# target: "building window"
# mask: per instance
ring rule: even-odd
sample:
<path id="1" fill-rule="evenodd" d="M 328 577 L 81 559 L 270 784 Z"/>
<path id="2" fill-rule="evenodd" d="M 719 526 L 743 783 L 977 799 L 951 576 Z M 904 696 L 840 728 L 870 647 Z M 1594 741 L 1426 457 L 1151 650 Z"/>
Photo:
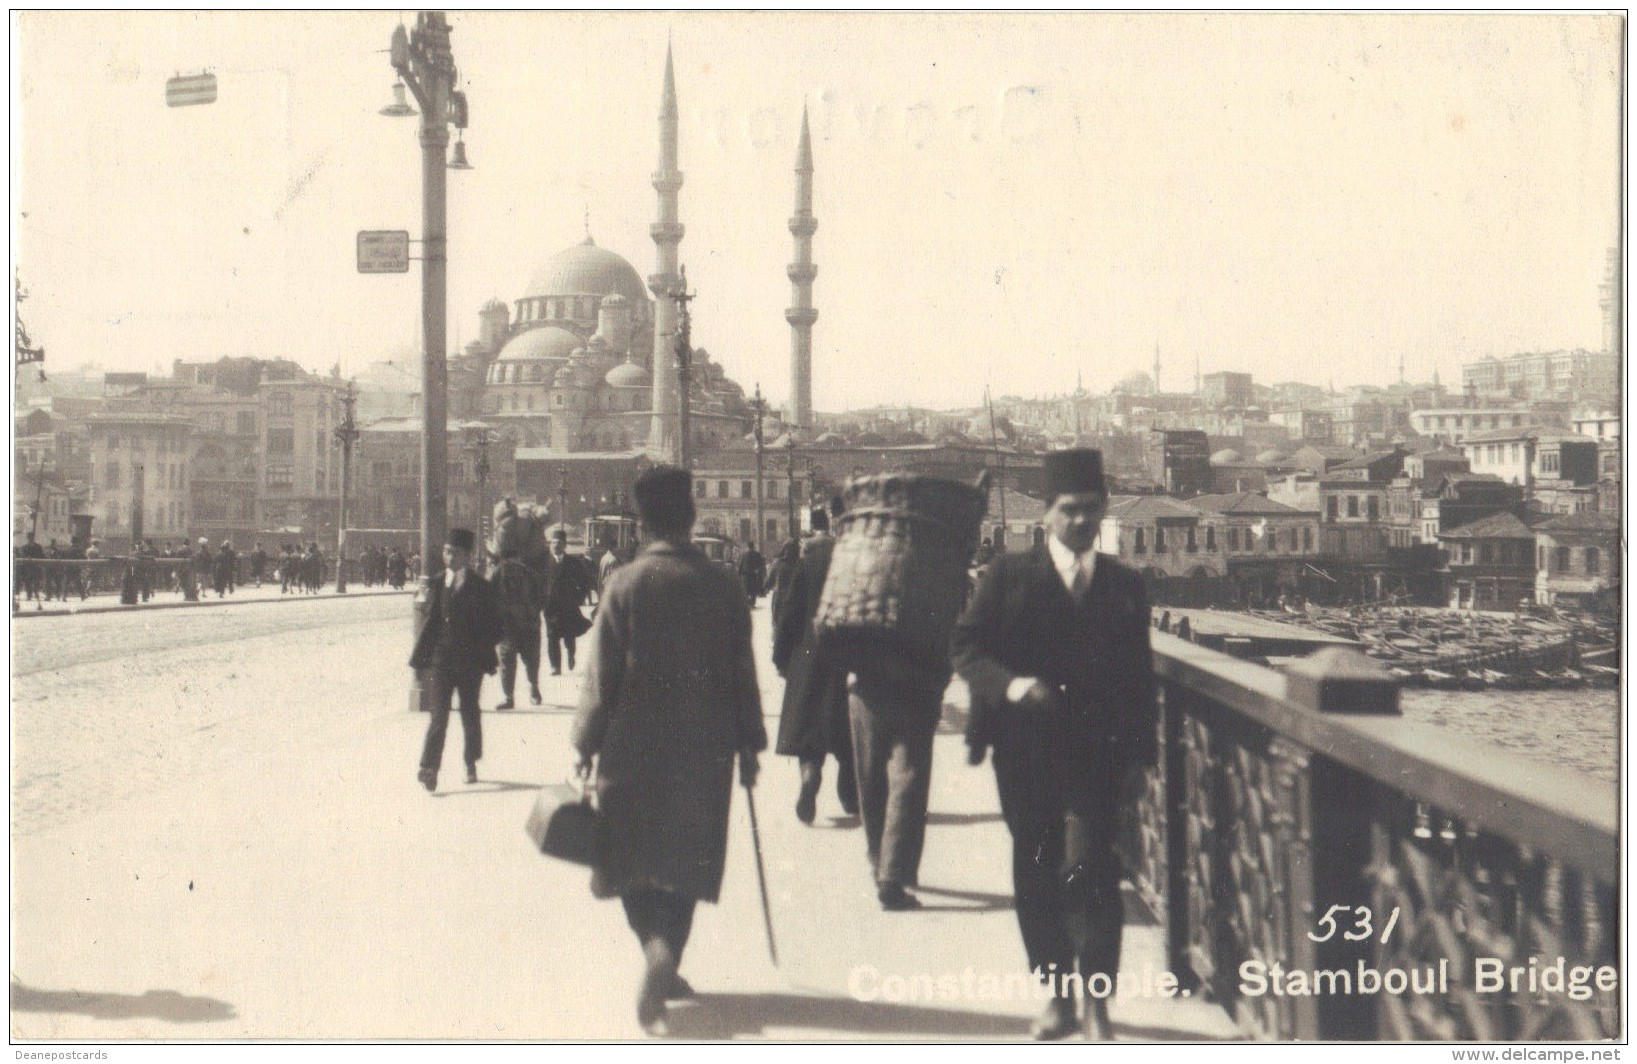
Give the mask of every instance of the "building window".
<path id="1" fill-rule="evenodd" d="M 293 453 L 293 430 L 289 428 L 269 428 L 267 432 L 267 453 L 272 454 L 288 454 Z"/>
<path id="2" fill-rule="evenodd" d="M 754 537 L 754 521 L 750 518 L 741 518 L 739 525 L 739 539 L 744 542 L 749 543 Z"/>
<path id="3" fill-rule="evenodd" d="M 292 412 L 292 398 L 289 392 L 276 391 L 269 393 L 268 399 L 269 407 L 269 415 L 275 417 L 290 417 Z"/>
<path id="4" fill-rule="evenodd" d="M 269 489 L 289 490 L 293 485 L 293 468 L 289 462 L 268 462 L 266 468 L 267 485 Z"/>
<path id="5" fill-rule="evenodd" d="M 720 480 L 717 485 L 717 499 L 725 499 L 729 497 L 729 482 L 725 480 Z"/>
<path id="6" fill-rule="evenodd" d="M 1600 571 L 1600 552 L 1598 548 L 1591 547 L 1587 547 L 1584 552 L 1585 562 L 1585 570 L 1587 574 L 1598 574 Z"/>
<path id="7" fill-rule="evenodd" d="M 747 480 L 740 483 L 740 498 L 748 500 L 753 498 L 753 482 Z"/>
<path id="8" fill-rule="evenodd" d="M 1571 551 L 1569 547 L 1565 546 L 1559 546 L 1556 550 L 1556 562 L 1555 571 L 1561 572 L 1565 572 L 1569 571 L 1571 563 Z"/>
<path id="9" fill-rule="evenodd" d="M 1145 554 L 1147 551 L 1145 540 L 1145 530 L 1141 528 L 1137 528 L 1134 533 L 1134 542 L 1133 553 L 1139 555 Z"/>
<path id="10" fill-rule="evenodd" d="M 775 480 L 771 480 L 767 482 L 767 489 L 766 498 L 776 500 L 780 498 L 780 482 Z"/>
<path id="11" fill-rule="evenodd" d="M 696 498 L 703 499 L 707 497 L 707 483 L 703 480 L 696 480 L 694 485 Z"/>
<path id="12" fill-rule="evenodd" d="M 1327 517 L 1329 521 L 1333 521 L 1337 520 L 1339 513 L 1339 497 L 1333 495 L 1327 498 Z"/>
<path id="13" fill-rule="evenodd" d="M 1196 529 L 1191 526 L 1186 529 L 1186 535 L 1185 550 L 1190 553 L 1195 553 L 1198 549 L 1196 538 Z"/>
<path id="14" fill-rule="evenodd" d="M 1358 496 L 1350 494 L 1347 498 L 1347 516 L 1350 518 L 1356 518 L 1360 516 Z"/>
<path id="15" fill-rule="evenodd" d="M 1154 533 L 1154 553 L 1163 553 L 1166 549 L 1164 531 L 1162 527 L 1156 526 Z"/>
<path id="16" fill-rule="evenodd" d="M 1227 540 L 1228 550 L 1233 551 L 1239 550 L 1239 529 L 1236 527 L 1230 527 L 1227 531 Z"/>
<path id="17" fill-rule="evenodd" d="M 1205 550 L 1212 552 L 1217 551 L 1216 535 L 1216 531 L 1214 526 L 1206 526 Z"/>
<path id="18" fill-rule="evenodd" d="M 1302 530 L 1302 550 L 1305 552 L 1311 552 L 1312 548 L 1312 529 L 1305 526 Z"/>
<path id="19" fill-rule="evenodd" d="M 1369 521 L 1377 521 L 1379 518 L 1379 498 L 1375 496 L 1371 496 L 1367 498 L 1367 516 Z"/>
<path id="20" fill-rule="evenodd" d="M 776 518 L 766 518 L 766 540 L 773 541 L 778 541 L 778 523 Z"/>

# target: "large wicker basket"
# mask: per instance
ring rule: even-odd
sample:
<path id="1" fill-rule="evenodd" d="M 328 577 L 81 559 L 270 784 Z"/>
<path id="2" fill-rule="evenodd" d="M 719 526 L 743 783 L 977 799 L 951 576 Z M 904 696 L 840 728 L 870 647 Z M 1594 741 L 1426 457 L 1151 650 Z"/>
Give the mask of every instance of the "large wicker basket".
<path id="1" fill-rule="evenodd" d="M 889 653 L 935 678 L 949 676 L 949 638 L 966 601 L 969 562 L 978 543 L 988 495 L 982 489 L 953 480 L 910 474 L 887 474 L 853 479 L 845 488 L 846 513 L 838 520 L 837 539 L 815 619 L 821 653 L 852 671 Z"/>

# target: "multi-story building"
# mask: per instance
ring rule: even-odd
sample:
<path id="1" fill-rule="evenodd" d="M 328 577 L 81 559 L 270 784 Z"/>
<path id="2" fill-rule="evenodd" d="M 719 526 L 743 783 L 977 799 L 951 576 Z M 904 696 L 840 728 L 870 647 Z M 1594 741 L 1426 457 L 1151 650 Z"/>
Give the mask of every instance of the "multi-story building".
<path id="1" fill-rule="evenodd" d="M 256 385 L 261 414 L 261 482 L 259 488 L 259 526 L 264 530 L 295 530 L 303 538 L 324 543 L 335 542 L 341 452 L 334 430 L 342 418 L 342 399 L 347 385 L 340 378 L 291 373 L 267 375 Z"/>
<path id="2" fill-rule="evenodd" d="M 1592 352 L 1582 349 L 1567 351 L 1513 354 L 1504 358 L 1487 357 L 1463 366 L 1462 377 L 1464 389 L 1482 396 L 1506 396 L 1523 399 L 1592 399 L 1617 393 L 1619 385 L 1619 363 L 1617 351 Z"/>
<path id="3" fill-rule="evenodd" d="M 1519 509 L 1523 496 L 1522 488 L 1506 483 L 1493 474 L 1460 473 L 1441 476 L 1434 481 L 1423 482 L 1418 502 L 1419 542 L 1423 544 L 1436 544 L 1440 533 L 1503 511 Z"/>
<path id="4" fill-rule="evenodd" d="M 1237 599 L 1246 602 L 1272 602 L 1281 594 L 1311 596 L 1310 585 L 1314 579 L 1322 579 L 1309 566 L 1319 555 L 1318 513 L 1296 510 L 1258 494 L 1246 492 L 1197 496 L 1189 504 L 1215 517 L 1218 524 L 1216 537 L 1222 549 L 1226 572 L 1237 591 Z"/>
<path id="5" fill-rule="evenodd" d="M 231 540 L 239 551 L 249 550 L 260 530 L 257 508 L 262 440 L 260 421 L 261 405 L 256 396 L 212 390 L 184 396 L 177 407 L 194 419 L 189 462 L 190 499 L 190 535 L 206 537 L 214 544 Z"/>
<path id="6" fill-rule="evenodd" d="M 1473 472 L 1494 474 L 1506 481 L 1531 490 L 1537 479 L 1570 480 L 1577 484 L 1593 483 L 1598 476 L 1597 461 L 1598 446 L 1596 440 L 1548 429 L 1527 428 L 1483 433 L 1467 438 L 1461 446 Z"/>
<path id="7" fill-rule="evenodd" d="M 1414 410 L 1410 415 L 1410 427 L 1416 434 L 1448 444 L 1459 444 L 1468 437 L 1478 433 L 1533 427 L 1539 423 L 1534 411 L 1526 407 L 1485 406 L 1481 407 L 1447 407 Z"/>
<path id="8" fill-rule="evenodd" d="M 407 550 L 418 549 L 421 495 L 421 424 L 417 418 L 387 418 L 361 426 L 353 450 L 349 480 L 348 519 L 349 552 L 366 543 L 399 545 Z M 520 502 L 535 502 L 535 494 L 519 494 L 517 450 L 512 439 L 504 434 L 491 434 L 487 455 L 489 470 L 480 485 L 477 469 L 481 455 L 476 443 L 479 433 L 490 427 L 484 422 L 457 422 L 449 424 L 446 445 L 447 472 L 446 493 L 447 526 L 470 528 L 489 536 L 494 503 L 508 495 Z"/>
<path id="9" fill-rule="evenodd" d="M 1439 533 L 1439 541 L 1447 556 L 1448 606 L 1459 609 L 1514 610 L 1522 603 L 1535 599 L 1535 533 L 1515 514 L 1504 511 Z"/>
<path id="10" fill-rule="evenodd" d="M 1269 422 L 1284 428 L 1291 439 L 1317 444 L 1329 444 L 1332 438 L 1332 418 L 1329 410 L 1312 407 L 1278 410 L 1269 415 Z"/>
<path id="11" fill-rule="evenodd" d="M 1228 372 L 1204 374 L 1201 380 L 1201 397 L 1208 407 L 1222 408 L 1245 409 L 1256 405 L 1255 392 L 1252 375 L 1248 373 Z"/>
<path id="12" fill-rule="evenodd" d="M 809 510 L 814 501 L 815 472 L 811 460 L 798 454 L 792 464 L 787 453 L 763 453 L 761 509 L 763 525 L 758 538 L 755 451 L 727 450 L 710 455 L 706 467 L 694 473 L 696 528 L 699 533 L 726 537 L 743 545 L 757 539 L 760 551 L 776 550 L 785 539 L 799 536 L 809 525 Z"/>
<path id="13" fill-rule="evenodd" d="M 1621 580 L 1620 517 L 1615 513 L 1584 513 L 1548 517 L 1534 524 L 1536 567 L 1534 589 L 1536 602 L 1547 605 L 1572 605 L 1596 607 L 1616 603 Z"/>
<path id="14" fill-rule="evenodd" d="M 1111 500 L 1100 531 L 1099 551 L 1117 556 L 1152 579 L 1188 577 L 1195 579 L 1226 576 L 1226 569 L 1219 520 L 1189 503 L 1165 496 L 1115 496 Z"/>
<path id="15" fill-rule="evenodd" d="M 1570 419 L 1570 426 L 1574 433 L 1602 440 L 1607 439 L 1618 441 L 1621 435 L 1621 413 L 1617 407 L 1597 404 L 1586 404 L 1574 409 Z"/>
<path id="16" fill-rule="evenodd" d="M 108 554 L 130 549 L 134 535 L 159 541 L 182 538 L 188 534 L 191 504 L 189 469 L 192 418 L 176 413 L 123 410 L 92 415 L 89 419 L 90 464 L 92 473 L 87 509 Z"/>

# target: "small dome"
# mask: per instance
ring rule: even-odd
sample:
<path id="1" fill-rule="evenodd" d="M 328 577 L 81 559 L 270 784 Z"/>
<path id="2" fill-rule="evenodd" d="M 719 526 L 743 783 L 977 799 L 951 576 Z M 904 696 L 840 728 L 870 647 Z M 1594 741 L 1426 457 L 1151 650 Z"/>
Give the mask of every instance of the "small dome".
<path id="1" fill-rule="evenodd" d="M 600 305 L 604 307 L 619 307 L 628 305 L 629 301 L 617 291 L 603 297 Z"/>
<path id="2" fill-rule="evenodd" d="M 553 388 L 572 388 L 577 384 L 575 368 L 571 365 L 564 365 L 557 370 L 553 378 Z"/>
<path id="3" fill-rule="evenodd" d="M 651 376 L 647 370 L 635 362 L 625 362 L 611 369 L 605 377 L 606 384 L 616 387 L 651 387 Z"/>
<path id="4" fill-rule="evenodd" d="M 503 346 L 496 361 L 514 361 L 565 360 L 583 343 L 576 334 L 560 327 L 547 325 L 531 329 L 514 337 Z"/>
<path id="5" fill-rule="evenodd" d="M 1259 453 L 1256 457 L 1256 462 L 1264 464 L 1270 464 L 1285 461 L 1286 455 L 1276 449 L 1271 448 Z"/>
<path id="6" fill-rule="evenodd" d="M 1215 465 L 1233 464 L 1243 461 L 1243 456 L 1237 451 L 1231 448 L 1225 448 L 1214 453 L 1210 457 L 1210 464 Z"/>

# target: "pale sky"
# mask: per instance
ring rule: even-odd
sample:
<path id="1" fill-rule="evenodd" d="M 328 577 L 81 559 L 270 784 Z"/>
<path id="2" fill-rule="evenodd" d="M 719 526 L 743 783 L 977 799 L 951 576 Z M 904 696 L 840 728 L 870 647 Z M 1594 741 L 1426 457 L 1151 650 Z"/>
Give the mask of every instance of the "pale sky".
<path id="1" fill-rule="evenodd" d="M 470 172 L 449 174 L 450 344 L 474 339 L 482 302 L 520 298 L 535 267 L 585 234 L 652 273 L 657 110 L 667 33 L 674 43 L 681 122 L 681 258 L 698 290 L 693 336 L 749 390 L 758 382 L 776 404 L 788 397 L 792 173 L 801 106 L 812 108 L 817 219 L 813 395 L 819 411 L 886 403 L 976 404 L 987 382 L 1001 395 L 1105 388 L 1161 355 L 1166 389 L 1191 387 L 1194 369 L 1251 371 L 1258 381 L 1390 383 L 1402 354 L 1412 379 L 1458 380 L 1460 363 L 1488 354 L 1602 345 L 1597 287 L 1619 230 L 1619 17 L 1574 15 L 1454 15 L 454 13 L 453 49 L 471 105 Z M 357 229 L 421 227 L 418 120 L 379 117 L 394 79 L 385 52 L 397 13 L 106 13 L 13 15 L 13 241 L 29 329 L 54 366 L 148 371 L 224 355 L 283 356 L 317 369 L 417 356 L 419 273 L 372 277 L 354 272 Z M 215 105 L 168 110 L 164 80 L 208 68 L 220 81 Z"/>

